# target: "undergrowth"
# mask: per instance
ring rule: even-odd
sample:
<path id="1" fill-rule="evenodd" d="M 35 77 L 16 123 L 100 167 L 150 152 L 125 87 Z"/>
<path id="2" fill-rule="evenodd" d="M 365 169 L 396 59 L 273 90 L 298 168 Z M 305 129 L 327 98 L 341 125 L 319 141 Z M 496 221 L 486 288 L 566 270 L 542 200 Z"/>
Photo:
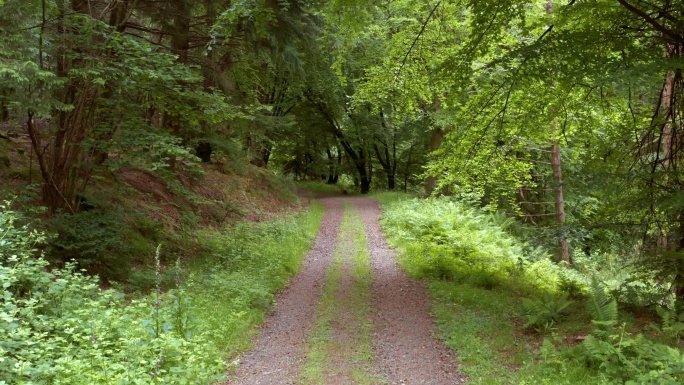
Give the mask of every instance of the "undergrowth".
<path id="1" fill-rule="evenodd" d="M 413 278 L 426 280 L 433 299 L 432 309 L 445 343 L 457 352 L 461 372 L 474 384 L 678 384 L 684 382 L 684 358 L 678 348 L 661 343 L 664 335 L 677 336 L 682 329 L 677 311 L 661 310 L 662 325 L 650 325 L 649 333 L 637 326 L 629 312 L 618 312 L 618 299 L 625 298 L 611 284 L 624 270 L 617 272 L 603 270 L 583 262 L 578 269 L 568 270 L 552 262 L 542 250 L 526 243 L 507 228 L 516 225 L 505 217 L 491 214 L 450 199 L 411 200 L 396 194 L 378 194 L 377 198 L 383 202 L 384 212 L 382 224 L 391 244 L 401 251 L 400 263 Z M 647 281 L 642 281 L 646 294 L 638 293 L 637 298 L 643 299 L 653 291 Z M 679 344 L 679 338 L 669 340 L 675 345 Z"/>
<path id="2" fill-rule="evenodd" d="M 295 218 L 282 219 L 275 222 L 199 233 L 198 237 L 206 246 L 208 256 L 188 269 L 182 268 L 180 258 L 175 266 L 166 268 L 159 263 L 164 247 L 158 247 L 155 256 L 154 291 L 129 297 L 114 289 L 103 289 L 97 277 L 87 276 L 71 262 L 60 268 L 51 268 L 38 249 L 46 240 L 45 235 L 23 224 L 21 215 L 3 206 L 0 210 L 0 280 L 3 289 L 0 308 L 0 384 L 94 384 L 207 383 L 222 379 L 227 360 L 238 350 L 247 347 L 250 333 L 256 323 L 260 322 L 273 300 L 273 293 L 284 286 L 289 276 L 296 272 L 316 233 L 323 209 L 315 203 L 310 211 Z M 161 286 L 164 274 L 175 276 L 172 287 Z"/>

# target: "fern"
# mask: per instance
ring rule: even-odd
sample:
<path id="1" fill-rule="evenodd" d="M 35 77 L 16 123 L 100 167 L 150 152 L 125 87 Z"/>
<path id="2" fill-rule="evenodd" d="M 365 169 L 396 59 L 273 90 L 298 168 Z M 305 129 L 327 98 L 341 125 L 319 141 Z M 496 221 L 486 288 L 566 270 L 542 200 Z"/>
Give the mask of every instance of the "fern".
<path id="1" fill-rule="evenodd" d="M 600 327 L 605 329 L 616 324 L 618 316 L 617 302 L 607 294 L 602 284 L 593 276 L 590 289 L 587 307 L 588 311 L 592 317 L 592 323 Z"/>
<path id="2" fill-rule="evenodd" d="M 661 318 L 661 324 L 662 326 L 660 331 L 666 334 L 671 338 L 676 338 L 678 339 L 684 336 L 684 312 L 678 314 L 676 310 L 677 309 L 671 310 L 665 307 L 659 307 L 655 309 Z"/>
<path id="3" fill-rule="evenodd" d="M 562 318 L 564 310 L 574 302 L 568 299 L 566 295 L 554 296 L 550 294 L 546 294 L 545 296 L 539 299 L 533 299 L 523 298 L 522 304 L 527 321 L 523 328 L 534 327 L 539 330 L 547 329 Z"/>
<path id="4" fill-rule="evenodd" d="M 584 341 L 583 345 L 589 355 L 590 359 L 600 362 L 607 360 L 608 357 L 617 356 L 621 355 L 619 347 L 617 347 L 611 343 L 598 338 L 593 335 L 588 335 Z"/>

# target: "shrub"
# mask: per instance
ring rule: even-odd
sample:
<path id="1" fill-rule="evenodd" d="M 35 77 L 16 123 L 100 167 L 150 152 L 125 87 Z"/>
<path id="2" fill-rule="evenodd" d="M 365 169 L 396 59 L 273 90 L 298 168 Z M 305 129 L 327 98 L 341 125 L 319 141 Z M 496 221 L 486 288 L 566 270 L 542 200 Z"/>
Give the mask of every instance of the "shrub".
<path id="1" fill-rule="evenodd" d="M 205 384 L 221 380 L 226 368 L 226 359 L 248 344 L 252 328 L 263 316 L 273 301 L 274 294 L 298 268 L 316 233 L 323 211 L 321 206 L 315 204 L 310 212 L 297 218 L 283 219 L 271 224 L 247 225 L 223 231 L 207 232 L 202 240 L 211 252 L 207 260 L 191 269 L 189 277 L 184 282 L 179 260 L 170 273 L 162 268 L 159 247 L 155 255 L 155 268 L 148 279 L 155 288 L 150 294 L 127 298 L 121 291 L 101 289 L 98 278 L 84 275 L 73 261 L 65 263 L 64 268 L 52 268 L 36 248 L 47 240 L 44 235 L 17 224 L 18 214 L 3 207 L 0 213 L 0 333 L 0 384 L 147 384 L 159 382 L 178 384 Z M 172 275 L 172 288 L 165 288 Z"/>
<path id="2" fill-rule="evenodd" d="M 597 279 L 593 277 L 587 305 L 589 311 L 597 328 L 583 343 L 587 362 L 607 375 L 613 383 L 640 384 L 680 384 L 684 379 L 684 357 L 678 349 L 646 339 L 640 334 L 635 337 L 626 332 L 624 324 L 618 327 L 614 327 L 618 320 L 617 302 L 609 296 L 604 286 Z"/>
<path id="3" fill-rule="evenodd" d="M 125 271 L 131 263 L 131 244 L 126 236 L 126 232 L 122 214 L 101 209 L 95 209 L 74 214 L 60 213 L 48 220 L 46 224 L 49 231 L 56 235 L 49 240 L 49 255 L 64 261 L 74 259 L 81 267 L 109 276 L 120 277 L 125 275 Z"/>
<path id="4" fill-rule="evenodd" d="M 0 341 L 0 383 L 14 384 L 21 383 L 88 384 L 111 383 L 150 383 L 159 378 L 174 383 L 207 382 L 218 378 L 216 374 L 221 372 L 225 364 L 217 351 L 206 347 L 200 334 L 192 339 L 174 332 L 180 289 L 125 302 L 123 294 L 117 291 L 100 289 L 97 278 L 83 275 L 73 262 L 66 263 L 65 268 L 49 270 L 48 262 L 35 250 L 35 245 L 45 240 L 44 235 L 24 227 L 15 227 L 17 213 L 5 210 L 0 212 L 0 231 L 3 235 L 1 244 L 0 279 L 4 288 L 0 305 L 0 333 L 3 337 Z M 156 322 L 164 325 L 162 333 L 152 334 L 148 325 Z"/>

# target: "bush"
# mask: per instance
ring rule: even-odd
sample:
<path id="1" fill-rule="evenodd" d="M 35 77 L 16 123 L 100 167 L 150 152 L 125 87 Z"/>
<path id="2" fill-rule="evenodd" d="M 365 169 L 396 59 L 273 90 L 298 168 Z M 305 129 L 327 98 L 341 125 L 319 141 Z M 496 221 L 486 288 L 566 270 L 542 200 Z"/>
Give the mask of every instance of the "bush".
<path id="1" fill-rule="evenodd" d="M 189 338 L 177 330 L 181 288 L 164 293 L 160 292 L 131 301 L 125 301 L 123 293 L 113 290 L 101 290 L 96 277 L 88 277 L 79 272 L 74 262 L 66 263 L 65 268 L 49 270 L 48 262 L 35 250 L 35 245 L 45 240 L 44 235 L 24 227 L 15 227 L 17 213 L 5 210 L 0 212 L 0 229 L 2 233 L 0 271 L 3 293 L 0 305 L 0 335 L 0 383 L 14 384 L 23 383 L 85 384 L 150 383 L 159 379 L 174 383 L 208 382 L 218 378 L 225 365 L 218 350 L 206 347 L 206 336 L 201 334 Z M 151 325 L 162 325 L 159 333 L 152 333 Z"/>
<path id="2" fill-rule="evenodd" d="M 101 288 L 98 278 L 84 275 L 74 261 L 66 262 L 63 268 L 52 268 L 37 249 L 46 242 L 46 235 L 17 224 L 18 214 L 3 207 L 0 211 L 0 284 L 0 384 L 147 384 L 159 382 L 178 384 L 204 384 L 222 380 L 226 367 L 226 360 L 237 351 L 248 346 L 250 333 L 272 304 L 274 295 L 298 269 L 316 234 L 323 212 L 321 205 L 314 204 L 312 210 L 298 218 L 283 219 L 271 224 L 245 225 L 220 231 L 207 231 L 199 236 L 210 255 L 190 269 L 189 276 L 182 273 L 179 259 L 174 269 L 164 270 L 160 260 L 160 247 L 155 254 L 155 266 L 147 279 L 155 288 L 151 293 L 128 298 L 120 291 Z M 93 237 L 79 237 L 82 254 L 97 260 L 98 254 L 86 248 L 91 246 L 100 252 L 110 251 L 105 239 L 99 246 Z M 67 229 L 65 224 L 73 221 L 75 227 L 81 226 L 75 216 L 62 216 L 57 221 L 67 235 L 77 237 L 77 229 Z M 80 218 L 106 227 L 118 223 L 110 218 L 99 219 L 88 212 Z"/>
<path id="3" fill-rule="evenodd" d="M 543 252 L 526 244 L 504 229 L 514 227 L 505 219 L 448 199 L 436 199 L 387 202 L 382 223 L 390 241 L 402 251 L 401 263 L 413 277 L 430 279 L 429 287 L 435 300 L 433 309 L 446 342 L 456 350 L 462 362 L 461 370 L 475 382 L 484 383 L 571 384 L 590 383 L 613 384 L 684 384 L 684 356 L 678 349 L 648 339 L 641 335 L 632 336 L 626 330 L 626 324 L 618 325 L 618 298 L 632 303 L 649 305 L 666 298 L 662 288 L 654 285 L 651 278 L 637 276 L 614 255 L 597 253 L 593 256 L 578 256 L 576 269 L 567 269 L 542 256 Z M 543 341 L 538 354 L 527 356 L 519 350 L 522 344 L 534 348 L 534 343 L 513 332 L 517 323 L 510 315 L 515 306 L 521 306 L 527 321 L 524 326 L 542 332 L 557 330 L 561 333 Z M 658 331 L 677 339 L 682 335 L 684 316 L 679 312 L 660 309 L 662 329 Z M 527 359 L 513 363 L 521 369 L 512 375 L 508 367 L 499 371 L 516 353 Z M 577 299 L 585 296 L 587 300 L 586 314 L 577 308 L 569 297 Z M 581 345 L 573 342 L 572 335 L 586 337 Z M 559 324 L 568 312 L 568 323 Z M 521 293 L 529 297 L 519 304 Z"/>
<path id="4" fill-rule="evenodd" d="M 511 226 L 511 222 L 447 198 L 434 198 L 426 200 L 417 199 L 392 202 L 385 207 L 383 223 L 391 242 L 403 250 L 402 257 L 404 266 L 411 275 L 417 278 L 434 278 L 467 281 L 475 285 L 490 289 L 509 282 L 522 290 L 533 291 L 539 290 L 553 292 L 559 291 L 564 269 L 546 258 L 540 258 L 540 249 L 530 247 L 505 231 L 503 227 Z M 574 279 L 573 284 L 579 285 Z"/>
<path id="5" fill-rule="evenodd" d="M 566 294 L 556 296 L 556 295 L 547 294 L 540 298 L 523 298 L 522 305 L 528 322 L 522 327 L 527 328 L 531 327 L 539 332 L 546 331 L 563 317 L 566 310 L 574 301 L 569 300 Z"/>
<path id="6" fill-rule="evenodd" d="M 60 213 L 48 220 L 46 224 L 49 231 L 56 235 L 49 240 L 49 255 L 64 261 L 75 260 L 79 266 L 100 274 L 109 279 L 124 280 L 135 258 L 150 254 L 153 250 L 153 245 L 138 234 L 132 231 L 126 223 L 123 215 L 112 210 L 94 209 L 74 214 Z"/>

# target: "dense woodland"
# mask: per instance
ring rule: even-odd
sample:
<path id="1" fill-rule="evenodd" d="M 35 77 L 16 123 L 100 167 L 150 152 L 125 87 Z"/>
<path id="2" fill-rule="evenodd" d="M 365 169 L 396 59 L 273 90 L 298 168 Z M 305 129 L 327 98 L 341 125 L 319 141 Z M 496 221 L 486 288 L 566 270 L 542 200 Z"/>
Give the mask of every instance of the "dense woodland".
<path id="1" fill-rule="evenodd" d="M 1 254 L 10 268 L 19 250 L 31 254 L 36 246 L 60 269 L 77 269 L 67 261 L 75 258 L 80 267 L 122 283 L 139 260 L 120 257 L 138 250 L 110 248 L 101 238 L 116 234 L 116 243 L 126 243 L 123 232 L 93 231 L 87 240 L 72 229 L 89 223 L 100 230 L 113 222 L 118 209 L 106 193 L 118 171 L 136 169 L 153 175 L 174 193 L 199 206 L 207 203 L 187 189 L 187 179 L 201 179 L 209 164 L 261 168 L 288 180 L 315 180 L 363 194 L 387 190 L 450 198 L 515 222 L 514 234 L 537 259 L 550 259 L 565 268 L 581 270 L 589 264 L 619 266 L 630 271 L 624 295 L 639 297 L 639 305 L 667 304 L 674 310 L 684 293 L 684 2 L 667 0 L 574 0 L 564 1 L 468 0 L 395 1 L 321 0 L 0 0 L 0 134 L 4 152 L 20 153 L 30 164 L 18 175 L 9 172 L 11 156 L 2 154 L 2 177 L 7 182 L 4 237 L 17 236 Z M 30 236 L 35 227 L 30 218 L 39 218 L 55 236 Z M 41 261 L 34 273 L 46 272 Z"/>

